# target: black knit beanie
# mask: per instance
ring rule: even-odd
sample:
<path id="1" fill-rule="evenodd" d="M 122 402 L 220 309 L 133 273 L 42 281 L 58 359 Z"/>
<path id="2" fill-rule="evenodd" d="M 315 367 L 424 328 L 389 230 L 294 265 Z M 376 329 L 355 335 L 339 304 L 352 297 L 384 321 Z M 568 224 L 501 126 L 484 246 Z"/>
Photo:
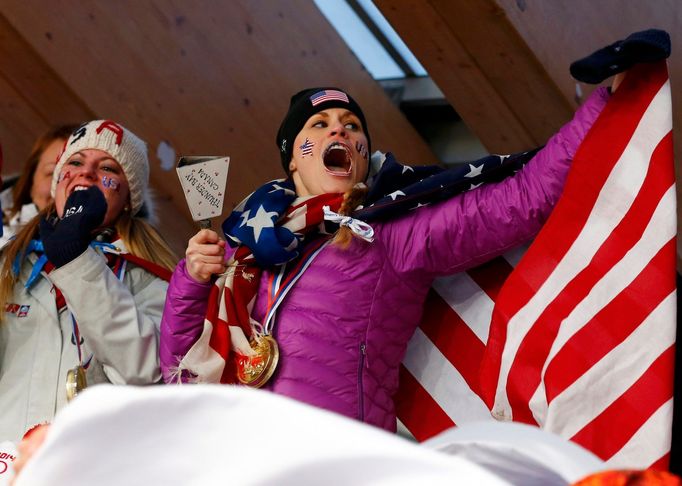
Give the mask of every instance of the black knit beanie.
<path id="1" fill-rule="evenodd" d="M 291 161 L 294 141 L 296 137 L 310 117 L 319 112 L 331 108 L 346 108 L 359 118 L 368 143 L 368 152 L 370 153 L 371 142 L 365 117 L 360 107 L 352 97 L 340 89 L 331 87 L 307 88 L 293 95 L 291 99 L 289 109 L 278 131 L 276 141 L 280 154 L 283 168 L 289 175 L 289 162 Z"/>

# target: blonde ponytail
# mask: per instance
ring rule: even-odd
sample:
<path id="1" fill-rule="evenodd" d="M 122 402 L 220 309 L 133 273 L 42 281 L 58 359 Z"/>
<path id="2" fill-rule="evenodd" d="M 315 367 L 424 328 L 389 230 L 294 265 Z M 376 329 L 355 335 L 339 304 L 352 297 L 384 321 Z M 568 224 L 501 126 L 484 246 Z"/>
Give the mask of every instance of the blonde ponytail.
<path id="1" fill-rule="evenodd" d="M 343 201 L 337 213 L 348 217 L 362 202 L 365 198 L 368 192 L 368 187 L 362 183 L 358 183 L 350 190 L 344 194 Z M 335 235 L 332 243 L 343 249 L 347 248 L 352 240 L 354 234 L 347 226 L 342 226 Z"/>

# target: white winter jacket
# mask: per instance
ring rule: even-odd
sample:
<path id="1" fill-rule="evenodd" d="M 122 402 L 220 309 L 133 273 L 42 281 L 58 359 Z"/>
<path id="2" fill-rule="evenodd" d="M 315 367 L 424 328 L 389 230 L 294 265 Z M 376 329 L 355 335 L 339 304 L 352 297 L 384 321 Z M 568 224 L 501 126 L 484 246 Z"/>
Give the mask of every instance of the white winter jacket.
<path id="1" fill-rule="evenodd" d="M 84 359 L 94 355 L 86 373 L 88 385 L 103 383 L 144 385 L 159 382 L 161 378 L 158 360 L 158 330 L 168 283 L 129 261 L 122 283 L 106 265 L 105 258 L 89 247 L 84 253 L 69 263 L 47 274 L 43 272 L 29 290 L 23 287 L 37 258 L 31 253 L 22 267 L 12 300 L 3 310 L 5 319 L 0 324 L 0 440 L 18 441 L 27 429 L 36 424 L 51 420 L 57 411 L 66 404 L 66 372 L 79 364 L 77 347 L 72 336 L 72 313 L 78 323 Z M 68 306 L 58 313 L 53 285 L 61 289 Z"/>

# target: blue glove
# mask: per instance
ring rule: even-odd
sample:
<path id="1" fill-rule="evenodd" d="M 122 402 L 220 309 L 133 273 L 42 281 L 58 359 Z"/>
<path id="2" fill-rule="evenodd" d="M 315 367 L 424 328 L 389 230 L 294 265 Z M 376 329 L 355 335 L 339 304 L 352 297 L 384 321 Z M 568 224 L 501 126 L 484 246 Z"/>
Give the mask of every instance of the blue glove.
<path id="1" fill-rule="evenodd" d="M 570 71 L 573 77 L 580 81 L 592 84 L 597 84 L 611 76 L 625 71 L 637 63 L 652 62 L 670 57 L 671 45 L 669 34 L 662 30 L 650 29 L 632 34 L 625 39 L 612 44 L 596 51 L 590 55 L 571 64 Z"/>
<path id="2" fill-rule="evenodd" d="M 43 217 L 40 222 L 40 233 L 45 253 L 49 261 L 57 267 L 61 267 L 73 260 L 84 252 L 92 239 L 92 231 L 102 224 L 107 210 L 107 204 L 103 194 L 96 186 L 92 186 L 85 190 L 75 191 L 68 198 L 65 204 L 63 218 L 54 224 L 50 221 L 57 218 L 47 219 Z"/>

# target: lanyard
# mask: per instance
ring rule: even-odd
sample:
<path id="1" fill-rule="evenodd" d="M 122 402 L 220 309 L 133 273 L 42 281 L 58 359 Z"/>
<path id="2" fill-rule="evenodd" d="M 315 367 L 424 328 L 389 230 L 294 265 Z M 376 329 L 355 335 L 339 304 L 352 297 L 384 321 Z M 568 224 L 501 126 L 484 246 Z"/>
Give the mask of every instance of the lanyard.
<path id="1" fill-rule="evenodd" d="M 296 261 L 293 267 L 289 270 L 287 264 L 281 265 L 276 274 L 273 272 L 269 279 L 268 304 L 263 325 L 263 333 L 270 336 L 274 327 L 275 315 L 278 308 L 284 300 L 285 297 L 319 253 L 331 242 L 331 238 L 321 238 L 311 243 L 305 250 L 301 258 Z"/>

